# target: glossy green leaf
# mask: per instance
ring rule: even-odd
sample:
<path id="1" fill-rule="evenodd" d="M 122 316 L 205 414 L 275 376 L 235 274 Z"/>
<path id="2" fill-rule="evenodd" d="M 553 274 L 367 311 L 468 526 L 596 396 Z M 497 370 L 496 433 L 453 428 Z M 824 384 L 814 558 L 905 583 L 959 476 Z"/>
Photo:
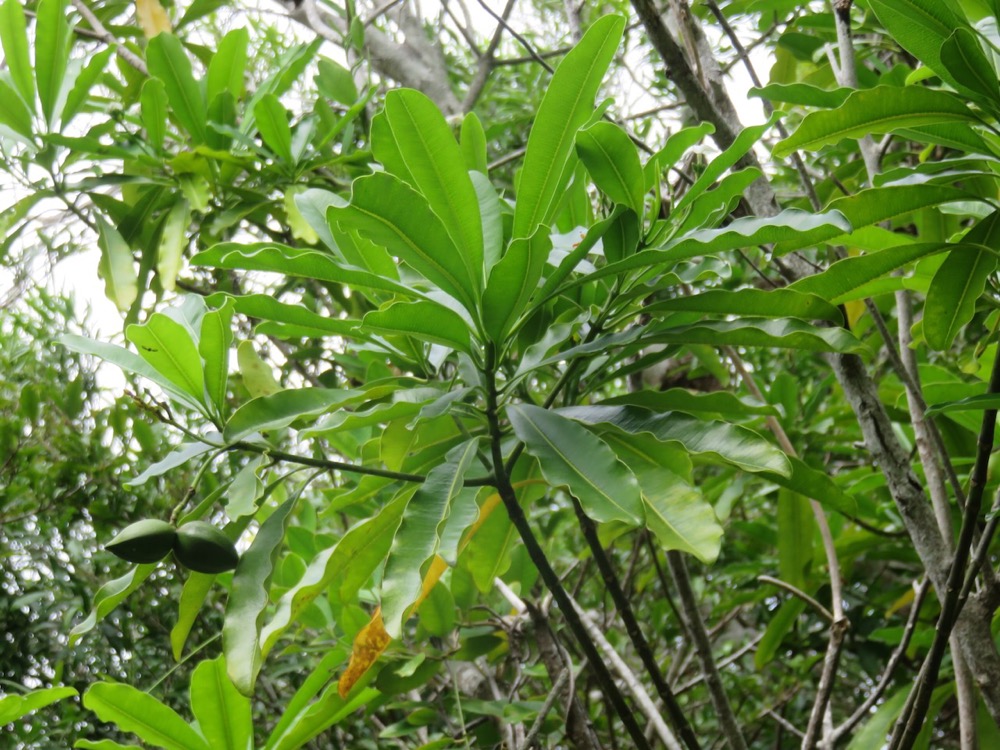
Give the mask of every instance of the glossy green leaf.
<path id="1" fill-rule="evenodd" d="M 664 445 L 649 434 L 606 433 L 603 438 L 634 474 L 641 489 L 645 512 L 646 527 L 655 535 L 660 549 L 676 550 L 691 554 L 706 563 L 714 562 L 720 552 L 723 531 L 710 504 L 702 497 L 701 493 L 673 471 L 669 463 L 664 460 Z"/>
<path id="2" fill-rule="evenodd" d="M 708 455 L 750 472 L 772 472 L 788 476 L 792 474 L 792 468 L 786 455 L 755 432 L 744 427 L 723 422 L 702 420 L 683 413 L 658 413 L 632 406 L 581 406 L 559 409 L 558 413 L 566 418 L 594 425 L 607 425 L 627 433 L 649 433 L 662 442 L 676 442 L 693 455 Z"/>
<path id="3" fill-rule="evenodd" d="M 95 215 L 95 219 L 98 225 L 101 257 L 98 269 L 100 277 L 104 280 L 106 296 L 123 312 L 128 311 L 138 295 L 138 280 L 131 248 L 116 229 L 99 215 Z"/>
<path id="4" fill-rule="evenodd" d="M 141 121 L 146 133 L 146 141 L 154 149 L 158 151 L 163 148 L 165 138 L 169 104 L 164 84 L 159 78 L 149 78 L 143 85 L 140 96 L 141 112 Z"/>
<path id="5" fill-rule="evenodd" d="M 796 457 L 787 456 L 791 469 L 791 474 L 771 473 L 767 475 L 770 480 L 779 485 L 818 502 L 826 507 L 852 517 L 857 516 L 858 512 L 857 501 L 838 486 L 828 474 L 812 468 Z"/>
<path id="6" fill-rule="evenodd" d="M 224 659 L 220 656 L 213 659 L 201 661 L 193 671 L 190 684 L 190 704 L 200 730 L 213 750 L 253 750 L 253 725 L 250 701 L 235 688 L 228 678 Z"/>
<path id="7" fill-rule="evenodd" d="M 35 711 L 65 698 L 78 695 L 77 690 L 71 687 L 53 687 L 33 690 L 23 694 L 11 694 L 0 697 L 0 726 L 8 725 Z"/>
<path id="8" fill-rule="evenodd" d="M 613 123 L 601 121 L 577 133 L 576 142 L 577 152 L 598 188 L 614 202 L 628 206 L 638 215 L 642 215 L 645 190 L 643 172 L 637 149 L 625 132 Z"/>
<path id="9" fill-rule="evenodd" d="M 778 543 L 778 563 L 779 577 L 784 581 L 800 589 L 806 588 L 806 575 L 813 559 L 813 543 L 816 527 L 816 523 L 808 499 L 796 493 L 783 490 L 778 493 L 777 509 Z"/>
<path id="10" fill-rule="evenodd" d="M 256 432 L 280 429 L 301 418 L 323 414 L 337 406 L 348 402 L 358 397 L 354 392 L 340 389 L 310 388 L 299 388 L 283 390 L 253 399 L 237 409 L 225 426 L 224 437 L 227 443 L 234 443 Z"/>
<path id="11" fill-rule="evenodd" d="M 930 405 L 926 412 L 927 416 L 960 411 L 976 411 L 1000 409 L 1000 394 L 986 393 L 957 400 L 937 403 Z"/>
<path id="12" fill-rule="evenodd" d="M 161 232 L 157 255 L 157 272 L 161 286 L 166 291 L 174 291 L 177 276 L 183 264 L 184 251 L 188 243 L 188 232 L 191 216 L 190 206 L 185 198 L 179 197 L 165 218 Z"/>
<path id="13" fill-rule="evenodd" d="M 208 301 L 217 303 L 223 299 L 232 305 L 233 311 L 261 321 L 256 327 L 257 331 L 268 335 L 286 333 L 288 337 L 358 336 L 358 321 L 331 317 L 313 312 L 303 305 L 284 303 L 267 294 L 249 294 L 232 297 L 227 295 L 219 294 L 209 296 Z M 273 326 L 268 323 L 279 324 Z"/>
<path id="14" fill-rule="evenodd" d="M 212 102 L 221 94 L 228 91 L 236 101 L 244 94 L 249 40 L 249 33 L 245 27 L 231 30 L 220 40 L 218 47 L 209 63 L 206 81 L 206 101 Z"/>
<path id="15" fill-rule="evenodd" d="M 207 107 L 201 91 L 193 75 L 191 64 L 179 40 L 171 34 L 164 32 L 149 41 L 146 52 L 146 60 L 150 75 L 159 79 L 163 82 L 172 113 L 179 123 L 191 136 L 196 144 L 204 143 L 207 138 Z"/>
<path id="16" fill-rule="evenodd" d="M 194 341 L 184 326 L 162 313 L 154 313 L 145 324 L 128 326 L 125 333 L 128 340 L 135 344 L 140 355 L 145 360 L 167 379 L 200 402 L 204 400 L 205 386 L 204 374 L 201 359 Z"/>
<path id="17" fill-rule="evenodd" d="M 385 247 L 394 255 L 463 304 L 470 312 L 476 309 L 476 288 L 469 277 L 467 264 L 445 226 L 420 195 L 397 178 L 385 173 L 378 173 L 357 179 L 352 186 L 352 196 L 350 204 L 344 207 L 331 206 L 328 211 L 329 220 L 357 230 L 364 236 Z"/>
<path id="18" fill-rule="evenodd" d="M 88 633 L 146 580 L 157 566 L 157 564 L 135 565 L 124 575 L 103 584 L 94 597 L 90 612 L 87 617 L 70 631 L 69 638 L 69 645 L 73 646 L 84 635 Z"/>
<path id="19" fill-rule="evenodd" d="M 940 52 L 941 64 L 961 90 L 968 91 L 981 98 L 987 104 L 991 105 L 995 112 L 1000 100 L 1000 85 L 995 67 L 987 57 L 982 48 L 976 34 L 966 28 L 961 27 L 955 29 L 941 47 Z"/>
<path id="20" fill-rule="evenodd" d="M 29 105 L 29 109 L 34 110 L 35 96 L 35 86 L 34 73 L 29 56 L 29 45 L 26 30 L 26 20 L 21 0 L 6 0 L 0 10 L 0 43 L 3 49 L 6 65 L 22 102 Z M 6 94 L 3 99 L 5 106 L 11 101 Z"/>
<path id="21" fill-rule="evenodd" d="M 513 229 L 513 238 L 526 238 L 534 234 L 538 226 L 550 223 L 568 179 L 565 168 L 573 149 L 577 131 L 588 121 L 593 111 L 593 102 L 605 73 L 621 40 L 625 22 L 621 16 L 605 16 L 594 23 L 575 47 L 563 59 L 553 75 L 537 112 L 530 134 L 517 193 Z"/>
<path id="22" fill-rule="evenodd" d="M 223 647 L 228 675 L 239 692 L 247 696 L 252 696 L 257 677 L 263 662 L 260 637 L 265 611 L 269 601 L 270 583 L 290 519 L 290 514 L 299 498 L 297 493 L 273 511 L 261 525 L 250 547 L 242 555 L 233 576 L 231 592 L 227 603 L 223 631 Z"/>
<path id="23" fill-rule="evenodd" d="M 958 247 L 950 252 L 941 267 L 934 276 L 928 291 L 924 310 L 923 329 L 927 344 L 940 351 L 949 349 L 959 332 L 973 318 L 977 302 L 984 292 L 988 278 L 997 268 L 998 258 L 994 250 L 986 249 L 1000 247 L 1000 212 L 995 212 L 971 229 L 964 238 L 965 242 L 976 243 L 984 248 Z"/>
<path id="24" fill-rule="evenodd" d="M 758 643 L 754 658 L 755 666 L 759 669 L 763 669 L 776 655 L 785 637 L 793 627 L 797 619 L 805 610 L 806 605 L 804 601 L 798 598 L 791 598 L 784 601 L 768 622 L 764 635 Z"/>
<path id="25" fill-rule="evenodd" d="M 37 5 L 34 47 L 35 63 L 35 75 L 39 100 L 44 118 L 50 126 L 54 124 L 60 92 L 64 86 L 69 59 L 70 29 L 67 17 L 65 0 L 39 0 Z"/>
<path id="26" fill-rule="evenodd" d="M 905 49 L 937 72 L 942 70 L 940 55 L 943 45 L 955 29 L 969 26 L 961 13 L 950 3 L 933 0 L 870 0 L 869 5 L 893 39 Z"/>
<path id="27" fill-rule="evenodd" d="M 768 319 L 746 317 L 734 320 L 707 320 L 693 324 L 658 328 L 645 337 L 645 343 L 674 344 L 704 344 L 712 346 L 755 346 L 794 349 L 807 351 L 870 354 L 870 349 L 845 328 L 820 328 L 793 318 Z"/>
<path id="28" fill-rule="evenodd" d="M 108 739 L 95 741 L 80 739 L 74 743 L 73 748 L 81 750 L 144 750 L 141 746 L 132 744 L 126 745 Z"/>
<path id="29" fill-rule="evenodd" d="M 183 443 L 171 451 L 163 458 L 151 464 L 135 477 L 123 480 L 123 486 L 129 489 L 141 486 L 150 479 L 161 476 L 167 472 L 185 464 L 192 459 L 211 451 L 212 447 L 209 443 L 198 441 Z"/>
<path id="30" fill-rule="evenodd" d="M 483 317 L 486 331 L 496 343 L 501 343 L 527 305 L 532 294 L 536 291 L 552 246 L 547 227 L 541 225 L 529 239 L 515 239 L 508 247 L 506 252 L 492 270 L 483 297 Z"/>
<path id="31" fill-rule="evenodd" d="M 265 144 L 283 161 L 290 164 L 294 162 L 291 148 L 292 144 L 292 135 L 288 120 L 288 113 L 277 97 L 272 94 L 268 94 L 261 97 L 255 104 L 254 113 L 258 130 Z"/>
<path id="32" fill-rule="evenodd" d="M 233 339 L 232 320 L 234 305 L 229 297 L 215 309 L 206 311 L 202 319 L 198 346 L 200 355 L 204 364 L 204 375 L 206 388 L 210 401 L 214 404 L 220 415 L 224 415 L 227 409 L 227 394 L 230 354 Z"/>
<path id="33" fill-rule="evenodd" d="M 748 97 L 757 97 L 769 100 L 774 103 L 784 103 L 802 106 L 829 108 L 835 108 L 841 106 L 854 89 L 847 88 L 825 89 L 805 83 L 773 83 L 759 88 L 751 88 L 748 93 Z"/>
<path id="34" fill-rule="evenodd" d="M 170 633 L 170 640 L 173 657 L 178 663 L 183 655 L 184 646 L 192 628 L 216 580 L 216 574 L 206 574 L 192 571 L 185 581 L 179 598 L 177 619 Z"/>
<path id="35" fill-rule="evenodd" d="M 683 128 L 670 136 L 665 145 L 648 160 L 644 166 L 645 185 L 647 189 L 652 187 L 661 174 L 672 167 L 694 146 L 701 142 L 705 136 L 714 132 L 714 126 L 710 123 L 703 122 L 696 125 Z"/>
<path id="36" fill-rule="evenodd" d="M 744 418 L 764 415 L 779 416 L 778 410 L 774 407 L 747 397 L 741 397 L 727 391 L 703 392 L 692 391 L 682 388 L 673 388 L 663 391 L 641 390 L 603 400 L 600 405 L 633 405 L 659 412 L 670 411 L 678 411 L 694 414 L 716 415 L 731 418 Z"/>
<path id="37" fill-rule="evenodd" d="M 469 326 L 459 314 L 435 302 L 427 300 L 420 300 L 411 302 L 396 302 L 384 308 L 365 314 L 361 324 L 362 329 L 374 331 L 386 335 L 407 335 L 425 341 L 438 344 L 469 353 L 471 349 Z"/>
<path id="38" fill-rule="evenodd" d="M 469 111 L 463 119 L 460 132 L 460 146 L 466 169 L 470 171 L 476 171 L 484 175 L 488 175 L 488 163 L 486 135 L 481 122 L 474 112 Z"/>
<path id="39" fill-rule="evenodd" d="M 331 60 L 324 58 L 318 61 L 318 74 L 316 78 L 317 87 L 322 94 L 337 102 L 349 106 L 356 102 L 358 98 L 358 91 L 351 71 Z"/>
<path id="40" fill-rule="evenodd" d="M 945 243 L 904 244 L 862 256 L 847 258 L 836 262 L 825 271 L 802 279 L 789 286 L 793 290 L 814 294 L 834 304 L 839 304 L 854 298 L 853 293 L 864 285 L 914 261 L 958 246 Z M 969 251 L 975 250 L 975 246 L 969 246 Z"/>
<path id="41" fill-rule="evenodd" d="M 410 89 L 395 89 L 386 95 L 385 114 L 401 156 L 418 192 L 422 194 L 431 210 L 440 218 L 456 247 L 465 270 L 463 286 L 477 299 L 484 280 L 483 261 L 483 237 L 479 205 L 460 148 L 438 107 L 423 93 Z"/>
<path id="42" fill-rule="evenodd" d="M 262 242 L 258 243 L 221 243 L 194 256 L 191 260 L 192 265 L 232 269 L 267 271 L 343 284 L 360 289 L 371 289 L 399 293 L 405 296 L 416 296 L 412 290 L 390 278 L 344 265 L 327 253 L 293 248 L 275 243 Z"/>
<path id="43" fill-rule="evenodd" d="M 28 139 L 32 138 L 34 129 L 32 115 L 16 91 L 0 78 L 0 100 L 4 101 L 4 105 L 0 110 L 0 124 L 5 126 Z"/>
<path id="44" fill-rule="evenodd" d="M 979 119 L 959 97 L 944 91 L 915 86 L 900 87 L 879 86 L 874 88 L 856 91 L 837 109 L 810 113 L 790 136 L 776 144 L 772 152 L 774 158 L 784 158 L 797 149 L 814 151 L 826 146 L 835 144 L 845 138 L 858 138 L 871 134 L 889 133 L 900 128 L 955 122 L 974 123 Z"/>
<path id="45" fill-rule="evenodd" d="M 880 704 L 875 712 L 870 715 L 853 736 L 846 750 L 868 750 L 874 747 L 881 747 L 886 745 L 886 741 L 892 732 L 894 725 L 906 702 L 912 686 L 905 686 L 895 692 Z"/>
<path id="46" fill-rule="evenodd" d="M 69 334 L 59 338 L 59 342 L 71 350 L 98 357 L 126 371 L 143 377 L 157 384 L 178 401 L 197 411 L 201 410 L 201 403 L 179 386 L 168 379 L 140 356 L 122 347 L 93 340 L 77 335 Z"/>
<path id="47" fill-rule="evenodd" d="M 83 705 L 95 713 L 101 721 L 115 724 L 121 731 L 134 734 L 146 743 L 169 750 L 212 750 L 203 737 L 177 713 L 151 695 L 129 685 L 106 682 L 99 682 L 91 685 L 83 697 Z"/>
<path id="48" fill-rule="evenodd" d="M 335 545 L 323 551 L 311 562 L 298 582 L 280 597 L 273 619 L 262 629 L 260 638 L 262 653 L 266 656 L 283 633 L 315 599 L 335 585 L 338 598 L 348 601 L 385 558 L 390 548 L 410 495 L 402 495 L 386 505 L 372 517 L 361 521 L 344 534 Z"/>
<path id="49" fill-rule="evenodd" d="M 620 521 L 632 526 L 642 525 L 644 513 L 639 484 L 626 465 L 619 460 L 609 446 L 599 437 L 562 414 L 530 405 L 517 405 L 508 409 L 508 416 L 517 437 L 524 442 L 527 451 L 538 459 L 541 470 L 547 481 L 554 486 L 564 487 L 579 500 L 587 515 L 600 522 Z"/>
<path id="50" fill-rule="evenodd" d="M 279 724 L 269 738 L 265 750 L 297 750 L 305 745 L 328 728 L 337 724 L 363 707 L 371 703 L 380 695 L 376 689 L 360 686 L 374 675 L 369 674 L 346 699 L 340 698 L 335 680 L 328 686 L 317 700 L 307 706 L 286 724 Z"/>
<path id="51" fill-rule="evenodd" d="M 450 450 L 444 461 L 429 472 L 426 479 L 406 506 L 387 558 L 381 588 L 381 608 L 386 631 L 391 636 L 398 639 L 405 614 L 421 592 L 422 566 L 437 553 L 441 532 L 451 512 L 452 502 L 462 489 L 465 475 L 475 459 L 478 440 L 469 440 Z"/>
<path id="52" fill-rule="evenodd" d="M 798 318 L 805 320 L 827 320 L 839 325 L 843 325 L 843 316 L 839 309 L 816 295 L 803 293 L 788 289 L 777 289 L 768 291 L 748 288 L 735 291 L 711 290 L 694 295 L 679 297 L 654 303 L 643 308 L 644 313 L 654 316 L 664 312 L 679 312 L 683 311 L 727 315 Z"/>

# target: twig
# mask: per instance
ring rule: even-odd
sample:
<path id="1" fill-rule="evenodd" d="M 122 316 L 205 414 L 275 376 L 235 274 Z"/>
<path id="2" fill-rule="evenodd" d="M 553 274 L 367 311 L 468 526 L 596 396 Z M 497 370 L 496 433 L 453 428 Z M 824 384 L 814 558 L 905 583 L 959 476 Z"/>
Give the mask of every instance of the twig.
<path id="1" fill-rule="evenodd" d="M 107 30 L 99 19 L 82 0 L 72 0 L 72 4 L 90 25 L 96 35 L 107 44 L 115 49 L 117 55 L 125 62 L 145 76 L 149 75 L 145 62 L 126 47 L 112 34 Z"/>
<path id="2" fill-rule="evenodd" d="M 540 732 L 545 718 L 557 699 L 562 689 L 569 681 L 571 671 L 568 667 L 563 669 L 548 695 L 533 723 L 526 734 L 522 746 L 522 750 L 528 750 Z"/>
<path id="3" fill-rule="evenodd" d="M 772 710 L 773 709 L 767 709 L 763 714 L 771 718 L 782 727 L 782 728 L 800 738 L 805 736 L 803 732 L 797 728 L 786 719 Z"/>
<path id="4" fill-rule="evenodd" d="M 502 17 L 493 11 L 484 0 L 478 0 L 479 5 L 491 16 L 498 22 L 498 24 L 520 43 L 532 58 L 551 74 L 554 70 L 535 49 L 531 43 L 509 25 L 505 17 Z"/>
<path id="5" fill-rule="evenodd" d="M 465 112 L 469 112 L 477 101 L 495 65 L 495 54 L 507 26 L 506 22 L 513 10 L 516 0 L 508 0 L 502 12 L 496 29 L 486 49 L 478 62 L 476 74 L 469 86 L 461 108 Z"/>
<path id="6" fill-rule="evenodd" d="M 834 623 L 834 616 L 828 609 L 812 597 L 790 583 L 768 575 L 759 575 L 756 580 L 784 589 L 811 606 L 818 612 L 830 623 Z"/>

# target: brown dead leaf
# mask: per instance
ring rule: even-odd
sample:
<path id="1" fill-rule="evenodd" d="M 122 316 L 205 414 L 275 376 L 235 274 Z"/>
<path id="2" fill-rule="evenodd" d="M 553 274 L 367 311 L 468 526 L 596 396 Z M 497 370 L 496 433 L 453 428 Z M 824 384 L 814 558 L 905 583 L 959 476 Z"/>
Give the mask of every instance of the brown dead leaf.
<path id="1" fill-rule="evenodd" d="M 341 698 L 346 698 L 351 689 L 385 650 L 391 639 L 385 630 L 380 607 L 374 611 L 370 621 L 357 635 L 354 640 L 351 657 L 347 669 L 338 680 L 338 691 Z"/>

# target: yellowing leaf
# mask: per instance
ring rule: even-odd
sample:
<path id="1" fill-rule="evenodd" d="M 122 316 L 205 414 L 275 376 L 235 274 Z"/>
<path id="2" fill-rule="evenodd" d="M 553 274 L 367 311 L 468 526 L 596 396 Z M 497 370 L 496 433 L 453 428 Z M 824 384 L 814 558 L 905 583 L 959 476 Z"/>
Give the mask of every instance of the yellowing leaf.
<path id="1" fill-rule="evenodd" d="M 411 611 L 416 611 L 432 590 L 448 567 L 447 563 L 440 555 L 436 555 L 423 579 L 420 593 L 412 606 Z"/>
<path id="2" fill-rule="evenodd" d="M 162 32 L 170 32 L 172 28 L 170 20 L 165 10 L 157 0 L 136 0 L 136 16 L 146 38 L 151 38 Z"/>
<path id="3" fill-rule="evenodd" d="M 272 395 L 283 389 L 275 378 L 271 366 L 260 358 L 250 341 L 242 341 L 237 348 L 237 356 L 239 368 L 245 386 L 251 397 L 255 398 Z"/>
<path id="4" fill-rule="evenodd" d="M 338 692 L 341 698 L 345 698 L 353 687 L 364 674 L 385 650 L 391 640 L 384 627 L 380 607 L 375 610 L 370 621 L 355 637 L 348 667 L 338 680 Z"/>

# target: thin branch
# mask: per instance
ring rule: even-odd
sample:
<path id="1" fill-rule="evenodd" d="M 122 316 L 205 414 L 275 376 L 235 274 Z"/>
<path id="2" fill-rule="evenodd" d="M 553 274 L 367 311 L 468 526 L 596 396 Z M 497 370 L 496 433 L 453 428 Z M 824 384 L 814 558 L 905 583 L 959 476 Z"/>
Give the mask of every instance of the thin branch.
<path id="1" fill-rule="evenodd" d="M 465 98 L 462 103 L 462 111 L 469 112 L 477 101 L 495 65 L 495 53 L 502 39 L 503 33 L 507 26 L 507 20 L 515 7 L 516 0 L 508 0 L 499 18 L 497 27 L 486 49 L 478 62 L 476 75 L 470 84 Z"/>
<path id="2" fill-rule="evenodd" d="M 107 44 L 115 49 L 117 55 L 125 62 L 145 76 L 149 75 L 145 62 L 131 51 L 106 29 L 100 20 L 90 9 L 83 0 L 72 0 L 73 6 L 90 25 L 96 35 Z"/>
<path id="3" fill-rule="evenodd" d="M 525 736 L 521 746 L 522 750 L 527 750 L 532 744 L 540 733 L 545 718 L 557 699 L 564 686 L 568 684 L 571 671 L 569 668 L 564 668 L 553 686 L 534 721 Z"/>
<path id="4" fill-rule="evenodd" d="M 830 623 L 835 621 L 832 613 L 825 607 L 815 599 L 790 583 L 768 575 L 761 575 L 757 577 L 758 581 L 770 584 L 786 591 L 805 602 L 815 609 L 820 615 Z"/>

